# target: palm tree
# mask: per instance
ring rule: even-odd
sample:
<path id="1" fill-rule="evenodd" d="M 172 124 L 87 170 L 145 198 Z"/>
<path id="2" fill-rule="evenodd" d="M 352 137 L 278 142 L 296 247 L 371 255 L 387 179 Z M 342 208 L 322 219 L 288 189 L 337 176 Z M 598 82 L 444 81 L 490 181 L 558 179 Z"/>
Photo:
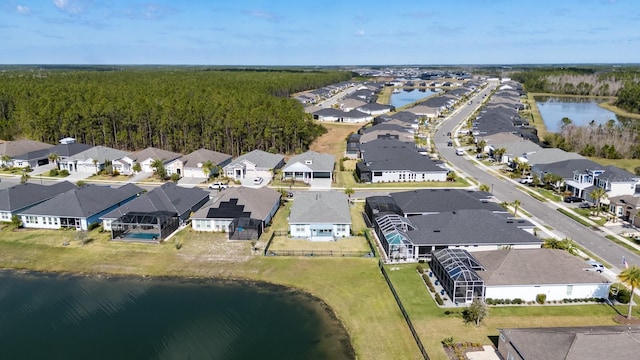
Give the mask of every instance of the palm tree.
<path id="1" fill-rule="evenodd" d="M 507 151 L 506 148 L 502 147 L 504 148 L 499 148 L 494 150 L 493 153 L 494 159 L 499 163 L 503 162 L 502 161 L 502 158 Z"/>
<path id="2" fill-rule="evenodd" d="M 517 217 L 517 213 L 520 206 L 521 206 L 521 203 L 518 199 L 514 200 L 512 204 L 514 208 L 514 218 Z"/>
<path id="3" fill-rule="evenodd" d="M 490 189 L 489 185 L 485 184 L 481 184 L 479 187 L 479 191 L 488 192 L 490 191 Z"/>
<path id="4" fill-rule="evenodd" d="M 606 199 L 607 197 L 606 190 L 603 188 L 599 187 L 595 189 L 590 193 L 590 197 L 596 202 L 596 217 L 599 216 L 601 201 L 602 199 Z"/>
<path id="5" fill-rule="evenodd" d="M 166 176 L 166 170 L 165 170 L 163 161 L 160 159 L 154 159 L 150 165 L 151 168 L 153 168 L 156 174 L 160 180 L 165 180 Z"/>
<path id="6" fill-rule="evenodd" d="M 456 173 L 453 171 L 449 171 L 447 174 L 446 181 L 453 182 L 455 182 L 457 177 Z"/>
<path id="7" fill-rule="evenodd" d="M 48 160 L 51 162 L 55 163 L 57 169 L 59 170 L 59 162 L 60 158 L 58 154 L 56 153 L 50 153 L 48 156 Z"/>
<path id="8" fill-rule="evenodd" d="M 634 292 L 636 288 L 640 287 L 640 266 L 634 265 L 621 271 L 618 276 L 619 280 L 623 283 L 631 287 L 631 298 L 629 304 L 627 318 L 631 318 L 632 309 L 633 303 L 633 298 Z"/>
<path id="9" fill-rule="evenodd" d="M 0 158 L 1 162 L 2 160 L 2 165 L 8 167 L 8 163 L 11 161 L 11 157 L 8 155 L 7 154 L 3 154 Z"/>
<path id="10" fill-rule="evenodd" d="M 349 198 L 350 200 L 351 195 L 353 195 L 355 191 L 354 190 L 354 189 L 350 187 L 346 187 L 344 191 L 345 193 Z"/>
<path id="11" fill-rule="evenodd" d="M 212 161 L 208 160 L 203 163 L 202 164 L 202 170 L 207 179 L 211 177 L 211 174 L 215 166 Z"/>
<path id="12" fill-rule="evenodd" d="M 483 139 L 479 141 L 477 145 L 477 152 L 479 153 L 483 153 L 486 146 L 486 141 Z"/>
<path id="13" fill-rule="evenodd" d="M 99 171 L 98 168 L 98 161 L 97 159 L 93 159 L 92 161 L 96 170 L 96 175 L 97 175 Z"/>
<path id="14" fill-rule="evenodd" d="M 27 183 L 29 178 L 32 177 L 25 171 L 23 171 L 23 175 L 22 173 L 20 180 L 20 183 L 23 184 Z"/>
<path id="15" fill-rule="evenodd" d="M 132 167 L 132 171 L 137 172 L 141 172 L 142 170 L 141 164 L 137 162 L 135 162 Z"/>

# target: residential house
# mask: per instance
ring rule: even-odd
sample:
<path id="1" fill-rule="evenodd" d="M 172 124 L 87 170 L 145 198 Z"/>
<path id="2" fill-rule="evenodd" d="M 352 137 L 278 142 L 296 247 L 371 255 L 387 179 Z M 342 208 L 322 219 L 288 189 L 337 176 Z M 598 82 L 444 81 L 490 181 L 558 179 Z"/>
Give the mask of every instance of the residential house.
<path id="1" fill-rule="evenodd" d="M 54 197 L 59 194 L 77 187 L 73 184 L 65 181 L 46 186 L 33 183 L 24 183 L 0 190 L 0 221 L 9 222 L 12 220 L 12 216 L 17 215 L 18 213 Z"/>
<path id="2" fill-rule="evenodd" d="M 579 359 L 583 360 L 608 359 L 632 359 L 637 357 L 640 350 L 640 328 L 636 325 L 623 326 L 599 326 L 565 327 L 525 328 L 515 328 L 499 329 L 498 346 L 498 352 L 502 359 L 515 360 L 531 360 L 546 359 L 550 360 Z"/>
<path id="3" fill-rule="evenodd" d="M 393 111 L 395 111 L 395 107 L 391 105 L 388 105 L 376 103 L 368 103 L 359 107 L 355 109 L 357 110 L 370 115 L 375 116 L 381 115 Z"/>
<path id="4" fill-rule="evenodd" d="M 281 193 L 266 187 L 259 188 L 239 187 L 232 187 L 220 193 L 191 216 L 193 229 L 199 231 L 222 231 L 228 233 L 231 240 L 243 240 L 258 239 L 277 211 L 280 205 Z"/>
<path id="5" fill-rule="evenodd" d="M 598 272 L 584 270 L 585 266 L 590 266 L 580 257 L 572 255 L 563 250 L 538 248 L 526 249 L 507 248 L 490 251 L 479 251 L 471 253 L 468 249 L 449 248 L 435 251 L 432 256 L 430 267 L 433 275 L 443 287 L 448 297 L 456 303 L 470 303 L 475 299 L 519 299 L 525 302 L 536 301 L 540 294 L 546 295 L 546 301 L 556 301 L 565 299 L 604 298 L 608 297 L 610 282 Z"/>
<path id="6" fill-rule="evenodd" d="M 367 113 L 362 112 L 358 110 L 353 109 L 353 110 L 344 113 L 340 121 L 339 119 L 339 122 L 350 123 L 361 123 L 368 122 L 372 120 L 373 120 L 373 116 Z"/>
<path id="7" fill-rule="evenodd" d="M 114 170 L 117 170 L 120 174 L 129 175 L 133 175 L 135 171 L 133 169 L 136 163 L 140 164 L 141 172 L 152 173 L 156 170 L 151 167 L 152 163 L 156 160 L 161 160 L 165 166 L 172 161 L 181 157 L 181 154 L 168 151 L 152 147 L 149 147 L 113 161 Z"/>
<path id="8" fill-rule="evenodd" d="M 164 184 L 105 214 L 100 217 L 105 231 L 112 231 L 112 239 L 134 239 L 139 241 L 158 240 L 163 240 L 176 230 L 180 224 L 186 222 L 191 214 L 201 208 L 209 199 L 209 192 L 198 188 L 185 188 L 170 182 Z"/>
<path id="9" fill-rule="evenodd" d="M 356 109 L 357 108 L 366 104 L 368 102 L 361 99 L 350 97 L 338 101 L 338 105 L 339 105 L 341 110 L 345 112 L 349 112 Z"/>
<path id="10" fill-rule="evenodd" d="M 176 174 L 182 177 L 193 178 L 201 178 L 205 180 L 212 176 L 217 174 L 219 168 L 221 168 L 227 165 L 231 162 L 232 156 L 227 154 L 222 153 L 206 149 L 199 149 L 177 159 L 172 160 L 166 164 L 167 174 Z M 210 162 L 213 166 L 205 173 L 202 165 L 208 162 Z"/>
<path id="11" fill-rule="evenodd" d="M 60 161 L 60 167 L 67 169 L 71 172 L 96 173 L 104 169 L 106 165 L 117 159 L 127 156 L 128 152 L 103 146 L 94 146 Z"/>
<path id="12" fill-rule="evenodd" d="M 341 122 L 344 115 L 344 113 L 342 110 L 334 108 L 322 108 L 313 112 L 313 119 L 316 120 L 326 122 Z"/>
<path id="13" fill-rule="evenodd" d="M 21 140 L 9 141 L 0 141 L 0 165 L 22 167 L 27 166 L 22 164 L 14 164 L 14 160 L 21 155 L 31 153 L 37 151 L 42 151 L 53 147 L 53 145 L 26 139 Z M 38 166 L 36 162 L 32 167 Z M 5 161 L 5 156 L 8 159 Z"/>
<path id="14" fill-rule="evenodd" d="M 284 165 L 284 156 L 267 152 L 260 150 L 254 150 L 241 156 L 240 156 L 223 167 L 224 174 L 229 178 L 236 180 L 244 179 L 248 174 L 252 177 L 257 175 L 257 173 L 267 171 L 272 173 Z"/>
<path id="15" fill-rule="evenodd" d="M 289 230 L 291 238 L 304 238 L 313 241 L 334 241 L 342 238 L 351 236 L 351 219 L 348 198 L 344 193 L 333 191 L 310 191 L 299 193 L 294 200 L 289 217 Z"/>
<path id="16" fill-rule="evenodd" d="M 320 153 L 312 151 L 309 151 L 295 156 L 290 159 L 283 168 L 283 180 L 291 179 L 298 180 L 308 183 L 315 179 L 332 179 L 332 175 L 335 163 L 335 159 L 333 155 Z"/>
<path id="17" fill-rule="evenodd" d="M 640 212 L 640 197 L 631 195 L 621 195 L 608 198 L 609 204 L 608 211 L 616 217 L 624 221 L 629 221 L 632 225 L 636 226 L 640 225 L 640 220 L 639 216 Z"/>
<path id="18" fill-rule="evenodd" d="M 406 111 L 413 113 L 418 116 L 431 119 L 435 119 L 439 117 L 441 113 L 440 109 L 435 107 L 431 107 L 423 104 L 419 104 L 417 105 L 407 109 Z"/>
<path id="19" fill-rule="evenodd" d="M 434 181 L 446 181 L 449 170 L 427 156 L 421 155 L 416 147 L 411 143 L 404 142 L 391 138 L 379 138 L 360 145 L 362 162 L 356 164 L 356 173 L 361 181 L 374 183 L 387 182 L 411 182 Z"/>
<path id="20" fill-rule="evenodd" d="M 481 251 L 501 249 L 506 247 L 519 249 L 540 248 L 543 242 L 532 234 L 534 227 L 530 222 L 524 220 L 510 218 L 504 214 L 485 209 L 463 209 L 450 212 L 406 217 L 393 213 L 380 213 L 374 220 L 374 228 L 387 257 L 393 260 L 419 260 L 429 259 L 434 251 L 450 248 L 460 248 L 472 251 Z"/>
<path id="21" fill-rule="evenodd" d="M 357 133 L 351 133 L 347 139 L 347 142 L 345 152 L 345 157 L 352 159 L 356 159 L 359 157 L 360 153 L 360 143 L 361 135 Z"/>
<path id="22" fill-rule="evenodd" d="M 402 142 L 415 143 L 414 131 L 401 123 L 399 124 L 393 120 L 385 123 L 381 123 L 364 129 L 360 139 L 360 143 L 366 143 L 379 138 L 394 138 Z"/>
<path id="23" fill-rule="evenodd" d="M 100 217 L 118 207 L 136 198 L 144 190 L 133 184 L 127 184 L 117 188 L 113 188 L 108 186 L 88 185 L 78 188 L 71 189 L 32 207 L 18 213 L 25 228 L 58 229 L 72 228 L 78 230 L 87 230 L 93 225 L 99 223 Z"/>
<path id="24" fill-rule="evenodd" d="M 586 188 L 592 184 L 592 178 L 587 185 L 587 178 L 583 176 L 577 176 L 576 169 L 601 169 L 600 165 L 592 161 L 585 158 L 579 158 L 577 159 L 563 160 L 555 162 L 539 164 L 533 164 L 531 167 L 531 172 L 532 176 L 537 176 L 542 182 L 547 174 L 553 174 L 559 176 L 562 180 L 557 184 L 554 185 L 559 188 L 564 187 L 566 183 L 571 183 L 571 188 L 574 189 Z M 575 193 L 580 193 L 580 191 L 576 191 Z"/>
<path id="25" fill-rule="evenodd" d="M 458 189 L 424 189 L 420 190 L 415 190 L 391 193 L 390 197 L 393 201 L 401 210 L 399 214 L 406 217 L 443 213 L 449 213 L 460 210 L 468 210 L 483 209 L 491 211 L 495 213 L 509 214 L 505 209 L 496 202 L 492 194 L 481 191 L 473 191 Z"/>
<path id="26" fill-rule="evenodd" d="M 92 148 L 93 146 L 76 142 L 74 138 L 64 138 L 59 141 L 59 144 L 49 149 L 48 150 L 47 158 L 52 154 L 56 154 L 58 157 L 57 164 L 58 162 L 58 168 L 62 170 L 66 170 L 70 172 L 74 172 L 77 171 L 76 163 L 72 160 L 72 157 L 83 152 Z"/>

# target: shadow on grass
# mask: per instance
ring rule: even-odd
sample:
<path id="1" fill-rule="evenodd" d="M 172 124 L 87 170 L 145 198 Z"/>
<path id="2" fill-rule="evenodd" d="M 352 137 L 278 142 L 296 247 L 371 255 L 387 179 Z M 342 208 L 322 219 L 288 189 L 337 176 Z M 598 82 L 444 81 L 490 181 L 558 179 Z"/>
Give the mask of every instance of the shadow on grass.
<path id="1" fill-rule="evenodd" d="M 490 335 L 492 336 L 488 336 L 489 339 L 492 343 L 495 349 L 496 348 L 497 350 L 498 346 L 498 342 L 499 336 L 495 335 Z"/>

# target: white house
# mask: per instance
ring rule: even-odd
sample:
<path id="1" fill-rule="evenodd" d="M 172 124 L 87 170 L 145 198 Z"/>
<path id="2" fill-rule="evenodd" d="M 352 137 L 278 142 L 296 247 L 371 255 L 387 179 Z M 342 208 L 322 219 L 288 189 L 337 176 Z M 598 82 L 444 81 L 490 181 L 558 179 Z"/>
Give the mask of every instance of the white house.
<path id="1" fill-rule="evenodd" d="M 213 175 L 215 175 L 217 171 L 217 167 L 223 167 L 231 162 L 232 156 L 227 154 L 222 153 L 206 149 L 199 149 L 189 154 L 173 160 L 169 162 L 165 165 L 168 175 L 177 174 L 182 177 L 193 178 L 199 178 L 206 179 Z M 203 164 L 208 162 L 211 162 L 213 166 L 209 170 L 207 174 L 203 171 Z"/>
<path id="2" fill-rule="evenodd" d="M 335 163 L 335 159 L 333 155 L 327 154 L 323 154 L 312 151 L 308 151 L 304 153 L 293 157 L 287 162 L 282 171 L 283 173 L 283 180 L 290 179 L 299 180 L 308 183 L 315 179 L 321 178 L 326 179 L 332 179 L 332 175 Z"/>
<path id="3" fill-rule="evenodd" d="M 127 156 L 128 152 L 103 146 L 95 146 L 69 157 L 60 166 L 71 170 L 69 171 L 76 172 L 89 173 L 91 174 L 96 173 L 105 168 L 105 163 Z"/>
<path id="4" fill-rule="evenodd" d="M 239 180 L 245 178 L 248 174 L 250 177 L 257 176 L 258 172 L 267 171 L 272 172 L 277 169 L 281 168 L 284 164 L 284 156 L 279 154 L 274 154 L 260 150 L 254 150 L 237 158 L 222 168 L 226 176 L 235 180 Z"/>
<path id="5" fill-rule="evenodd" d="M 300 193 L 296 195 L 289 218 L 289 229 L 291 238 L 304 238 L 313 241 L 335 241 L 345 237 L 351 237 L 351 224 L 352 224 L 347 196 L 343 193 L 334 191 L 321 191 L 317 192 L 309 191 Z"/>
<path id="6" fill-rule="evenodd" d="M 168 151 L 152 147 L 149 147 L 121 158 L 114 160 L 113 163 L 114 170 L 117 170 L 120 174 L 129 175 L 133 175 L 134 171 L 133 169 L 136 163 L 140 164 L 142 172 L 152 173 L 154 170 L 150 165 L 156 160 L 161 160 L 165 166 L 170 162 L 182 156 L 181 154 Z"/>

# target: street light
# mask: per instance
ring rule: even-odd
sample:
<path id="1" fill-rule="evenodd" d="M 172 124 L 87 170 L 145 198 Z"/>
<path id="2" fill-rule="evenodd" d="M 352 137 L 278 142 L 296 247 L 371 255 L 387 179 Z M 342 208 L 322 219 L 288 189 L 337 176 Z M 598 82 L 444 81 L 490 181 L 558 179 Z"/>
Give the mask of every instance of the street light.
<path id="1" fill-rule="evenodd" d="M 491 187 L 491 193 L 493 196 L 493 188 L 494 184 L 492 182 Z"/>

